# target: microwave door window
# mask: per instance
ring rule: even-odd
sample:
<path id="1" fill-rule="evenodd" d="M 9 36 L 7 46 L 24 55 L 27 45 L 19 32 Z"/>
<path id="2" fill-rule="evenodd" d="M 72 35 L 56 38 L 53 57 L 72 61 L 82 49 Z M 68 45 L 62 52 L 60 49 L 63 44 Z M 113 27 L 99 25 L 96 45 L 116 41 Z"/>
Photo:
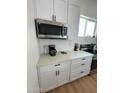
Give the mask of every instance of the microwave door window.
<path id="1" fill-rule="evenodd" d="M 63 30 L 59 27 L 54 28 L 48 29 L 50 35 L 56 35 L 60 36 L 61 34 L 61 30 Z"/>
<path id="2" fill-rule="evenodd" d="M 41 35 L 47 35 L 48 34 L 46 30 L 46 25 L 44 24 L 39 24 L 38 27 L 40 36 Z"/>
<path id="3" fill-rule="evenodd" d="M 39 34 L 46 35 L 61 35 L 62 27 L 53 25 L 43 24 L 39 24 Z"/>

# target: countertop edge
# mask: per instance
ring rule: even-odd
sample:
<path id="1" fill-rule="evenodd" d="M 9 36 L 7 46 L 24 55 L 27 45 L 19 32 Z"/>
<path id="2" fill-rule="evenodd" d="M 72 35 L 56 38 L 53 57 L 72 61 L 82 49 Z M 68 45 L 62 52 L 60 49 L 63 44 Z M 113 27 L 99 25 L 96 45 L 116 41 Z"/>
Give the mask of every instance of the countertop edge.
<path id="1" fill-rule="evenodd" d="M 50 65 L 59 63 L 63 63 L 64 61 L 68 61 L 66 62 L 71 61 L 72 61 L 72 60 L 81 58 L 91 56 L 93 57 L 94 54 L 83 51 L 84 52 L 88 55 L 80 57 L 75 58 L 65 59 L 66 60 L 63 59 L 62 61 L 49 63 L 45 64 L 41 64 L 42 62 L 41 61 L 41 57 L 42 55 L 45 56 L 45 55 L 41 54 L 39 58 L 38 62 L 36 66 L 39 67 L 47 66 Z M 46 56 L 47 56 L 48 55 L 46 55 Z"/>

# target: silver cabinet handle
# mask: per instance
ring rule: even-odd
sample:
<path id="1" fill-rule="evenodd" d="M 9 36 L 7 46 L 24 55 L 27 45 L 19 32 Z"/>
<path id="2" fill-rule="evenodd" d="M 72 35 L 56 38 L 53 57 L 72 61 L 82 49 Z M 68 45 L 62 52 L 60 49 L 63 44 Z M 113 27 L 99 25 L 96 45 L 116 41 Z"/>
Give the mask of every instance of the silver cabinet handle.
<path id="1" fill-rule="evenodd" d="M 54 21 L 54 15 L 52 15 L 52 21 Z"/>
<path id="2" fill-rule="evenodd" d="M 60 72 L 59 70 L 57 71 L 56 72 L 56 76 L 59 76 Z"/>
<path id="3" fill-rule="evenodd" d="M 84 65 L 86 64 L 82 64 L 80 65 Z"/>
<path id="4" fill-rule="evenodd" d="M 56 77 L 57 75 L 57 70 L 56 72 Z"/>
<path id="5" fill-rule="evenodd" d="M 84 71 L 79 72 L 82 73 L 84 73 Z"/>
<path id="6" fill-rule="evenodd" d="M 52 21 L 56 21 L 56 15 L 52 15 Z"/>
<path id="7" fill-rule="evenodd" d="M 56 20 L 56 14 L 54 20 L 55 22 Z"/>
<path id="8" fill-rule="evenodd" d="M 58 76 L 60 73 L 60 71 L 58 71 Z"/>
<path id="9" fill-rule="evenodd" d="M 60 66 L 60 64 L 55 64 L 55 66 Z"/>
<path id="10" fill-rule="evenodd" d="M 84 57 L 82 60 L 86 60 Z"/>

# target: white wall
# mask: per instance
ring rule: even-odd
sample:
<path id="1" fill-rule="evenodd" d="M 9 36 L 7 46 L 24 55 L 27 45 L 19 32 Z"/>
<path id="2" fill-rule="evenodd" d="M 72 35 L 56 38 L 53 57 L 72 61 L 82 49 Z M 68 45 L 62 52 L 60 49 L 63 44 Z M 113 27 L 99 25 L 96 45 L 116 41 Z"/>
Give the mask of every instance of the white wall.
<path id="1" fill-rule="evenodd" d="M 97 18 L 97 0 L 81 0 L 81 11 L 80 9 L 81 14 L 82 14 L 86 16 L 94 18 Z"/>
<path id="2" fill-rule="evenodd" d="M 48 51 L 46 51 L 46 48 L 43 48 L 49 45 L 50 44 L 55 44 L 56 46 L 57 51 L 73 50 L 74 48 L 74 43 L 85 44 L 92 44 L 90 43 L 96 44 L 96 38 L 91 38 L 86 37 L 82 38 L 78 38 L 77 40 L 61 40 L 47 39 L 41 39 L 39 40 L 40 46 L 40 52 L 43 53 L 48 53 Z"/>
<path id="3" fill-rule="evenodd" d="M 39 90 L 38 80 L 37 75 L 36 65 L 39 58 L 40 53 L 39 52 L 39 47 L 37 39 L 36 39 L 34 23 L 34 11 L 33 0 L 28 0 L 27 15 L 28 15 L 27 18 L 28 18 L 27 23 L 27 67 L 28 65 L 27 72 L 27 92 L 30 93 L 40 93 Z"/>

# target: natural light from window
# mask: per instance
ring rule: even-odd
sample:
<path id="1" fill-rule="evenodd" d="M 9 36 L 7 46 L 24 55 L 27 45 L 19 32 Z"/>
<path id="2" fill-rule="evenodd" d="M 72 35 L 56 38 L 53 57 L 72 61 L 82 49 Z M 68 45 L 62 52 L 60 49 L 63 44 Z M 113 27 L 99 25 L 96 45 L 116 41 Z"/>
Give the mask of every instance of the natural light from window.
<path id="1" fill-rule="evenodd" d="M 79 36 L 84 36 L 85 32 L 85 28 L 86 20 L 82 18 L 80 18 L 79 29 L 78 37 Z"/>
<path id="2" fill-rule="evenodd" d="M 93 37 L 95 28 L 95 22 L 91 21 L 87 21 L 87 24 L 85 36 L 89 36 Z"/>
<path id="3" fill-rule="evenodd" d="M 87 18 L 85 18 L 81 16 L 80 18 L 79 29 L 78 36 L 81 37 L 92 37 L 96 36 L 96 21 L 93 20 L 95 19 L 92 20 L 86 17 Z"/>

